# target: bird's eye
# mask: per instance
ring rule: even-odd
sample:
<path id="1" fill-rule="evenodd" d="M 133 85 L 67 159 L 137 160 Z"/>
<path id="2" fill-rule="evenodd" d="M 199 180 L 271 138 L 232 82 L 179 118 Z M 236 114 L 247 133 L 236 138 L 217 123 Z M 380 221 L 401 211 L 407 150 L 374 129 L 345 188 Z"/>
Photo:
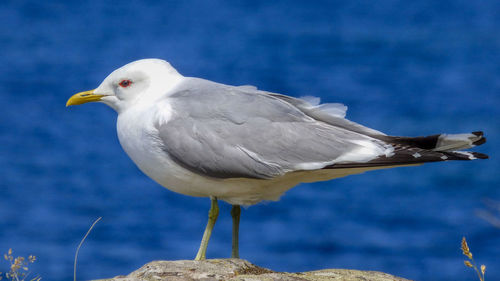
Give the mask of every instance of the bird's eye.
<path id="1" fill-rule="evenodd" d="M 118 84 L 122 87 L 125 88 L 131 85 L 132 83 L 132 81 L 130 80 L 123 80 Z"/>

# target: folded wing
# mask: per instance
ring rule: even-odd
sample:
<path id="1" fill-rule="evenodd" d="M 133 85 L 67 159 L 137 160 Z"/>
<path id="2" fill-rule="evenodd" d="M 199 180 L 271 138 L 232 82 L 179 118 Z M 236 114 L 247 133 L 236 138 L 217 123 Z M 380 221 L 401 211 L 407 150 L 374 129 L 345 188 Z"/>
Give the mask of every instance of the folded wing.
<path id="1" fill-rule="evenodd" d="M 293 171 L 337 168 L 390 166 L 459 159 L 484 158 L 483 155 L 466 152 L 455 152 L 449 150 L 460 149 L 474 143 L 478 144 L 479 140 L 465 141 L 463 137 L 438 137 L 434 147 L 426 147 L 427 139 L 392 137 L 350 121 L 344 118 L 346 107 L 340 104 L 314 105 L 304 100 L 261 91 L 249 86 L 237 87 L 224 85 L 201 79 L 192 78 L 180 85 L 176 92 L 168 97 L 172 109 L 171 116 L 167 122 L 158 124 L 159 135 L 165 152 L 180 165 L 196 173 L 210 177 L 221 178 L 248 178 L 267 179 L 277 177 Z M 438 150 L 439 145 L 447 149 Z"/>

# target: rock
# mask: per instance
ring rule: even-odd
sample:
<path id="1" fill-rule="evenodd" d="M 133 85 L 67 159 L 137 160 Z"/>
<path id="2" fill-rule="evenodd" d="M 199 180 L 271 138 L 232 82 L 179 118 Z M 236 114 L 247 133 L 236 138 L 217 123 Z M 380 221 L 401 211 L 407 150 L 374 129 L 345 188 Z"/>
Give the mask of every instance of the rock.
<path id="1" fill-rule="evenodd" d="M 98 281 L 151 281 L 170 280 L 174 281 L 187 280 L 198 280 L 209 281 L 216 280 L 249 281 L 285 280 L 296 281 L 327 281 L 331 280 L 354 281 L 409 281 L 409 280 L 380 272 L 339 269 L 329 269 L 298 273 L 275 272 L 252 264 L 246 260 L 238 259 L 211 259 L 203 261 L 184 260 L 174 261 L 154 261 L 147 264 L 126 276 L 119 276 L 109 279 L 95 280 Z"/>

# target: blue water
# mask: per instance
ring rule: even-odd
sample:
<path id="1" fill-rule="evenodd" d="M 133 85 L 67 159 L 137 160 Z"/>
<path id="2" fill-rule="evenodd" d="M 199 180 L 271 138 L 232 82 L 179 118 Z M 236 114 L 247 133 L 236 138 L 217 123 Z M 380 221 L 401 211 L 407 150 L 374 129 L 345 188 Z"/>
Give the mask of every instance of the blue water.
<path id="1" fill-rule="evenodd" d="M 46 280 L 69 280 L 72 276 L 73 255 L 79 242 L 95 218 L 103 217 L 88 238 L 79 254 L 79 280 L 108 277 L 127 273 L 152 260 L 192 259 L 199 244 L 209 208 L 209 199 L 182 196 L 163 189 L 140 172 L 122 151 L 115 133 L 116 114 L 104 105 L 96 104 L 65 108 L 66 99 L 76 92 L 95 88 L 109 72 L 133 60 L 150 57 L 165 58 L 183 74 L 235 85 L 252 84 L 262 89 L 296 96 L 317 95 L 327 102 L 342 102 L 349 106 L 348 118 L 393 135 L 425 135 L 443 132 L 456 133 L 485 130 L 489 142 L 476 150 L 490 155 L 491 159 L 483 161 L 443 163 L 373 172 L 322 183 L 304 184 L 291 190 L 279 201 L 251 207 L 242 211 L 240 255 L 258 265 L 281 271 L 301 271 L 328 268 L 345 268 L 382 271 L 416 280 L 475 280 L 474 272 L 464 266 L 459 243 L 465 235 L 477 262 L 487 264 L 487 280 L 500 280 L 500 230 L 476 215 L 478 211 L 486 209 L 485 199 L 500 201 L 500 163 L 498 152 L 500 133 L 500 2 L 495 0 L 472 1 L 174 1 L 1 1 L 0 9 L 0 253 L 12 247 L 17 255 L 35 254 L 39 259 L 31 268 Z M 231 222 L 228 204 L 221 204 L 221 212 L 208 251 L 209 258 L 228 257 L 230 253 Z M 0 271 L 6 271 L 8 265 L 0 260 Z"/>

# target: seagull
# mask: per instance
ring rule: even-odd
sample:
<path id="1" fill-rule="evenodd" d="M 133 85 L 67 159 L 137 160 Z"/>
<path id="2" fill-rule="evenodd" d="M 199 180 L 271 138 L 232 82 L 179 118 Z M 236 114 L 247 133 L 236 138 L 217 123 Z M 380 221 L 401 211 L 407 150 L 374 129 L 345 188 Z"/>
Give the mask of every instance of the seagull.
<path id="1" fill-rule="evenodd" d="M 241 206 L 253 205 L 262 201 L 276 201 L 288 190 L 301 183 L 324 181 L 373 170 L 452 160 L 471 160 L 489 158 L 485 154 L 463 150 L 485 143 L 486 139 L 480 131 L 462 134 L 441 134 L 419 137 L 391 136 L 345 119 L 347 107 L 337 103 L 320 103 L 317 97 L 298 98 L 260 90 L 253 86 L 231 86 L 199 78 L 183 76 L 166 61 L 158 59 L 142 59 L 128 64 L 111 72 L 96 89 L 78 93 L 70 97 L 65 106 L 77 105 L 90 102 L 101 102 L 109 106 L 117 112 L 117 135 L 124 150 L 142 172 L 165 188 L 184 195 L 211 198 L 208 221 L 195 260 L 204 260 L 211 233 L 219 213 L 218 200 L 222 200 L 232 205 L 231 212 L 233 222 L 231 258 L 239 258 L 238 243 Z"/>

